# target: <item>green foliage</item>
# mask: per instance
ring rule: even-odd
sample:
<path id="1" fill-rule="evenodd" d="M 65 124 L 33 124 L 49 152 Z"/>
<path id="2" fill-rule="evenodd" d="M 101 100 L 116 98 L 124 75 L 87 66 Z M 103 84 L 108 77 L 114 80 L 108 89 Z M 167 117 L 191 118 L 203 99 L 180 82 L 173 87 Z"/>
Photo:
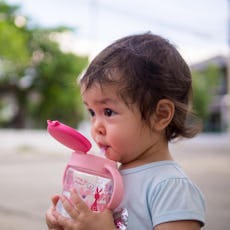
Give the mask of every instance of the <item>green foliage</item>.
<path id="1" fill-rule="evenodd" d="M 45 54 L 44 61 L 40 63 L 39 62 L 37 75 L 34 81 L 33 89 L 40 92 L 40 100 L 32 105 L 32 114 L 39 124 L 39 120 L 54 119 L 58 119 L 64 121 L 68 121 L 68 124 L 75 125 L 81 120 L 82 116 L 82 108 L 80 102 L 79 104 L 80 98 L 79 90 L 77 87 L 76 78 L 80 73 L 87 63 L 87 58 L 83 58 L 77 57 L 71 53 L 63 55 L 54 47 L 50 48 L 50 47 L 43 48 L 48 55 Z M 51 50 L 52 50 L 54 55 L 50 56 Z"/>
<path id="2" fill-rule="evenodd" d="M 0 40 L 0 45 L 1 43 L 0 50 L 1 58 L 8 59 L 15 63 L 16 64 L 26 64 L 29 58 L 29 53 L 27 49 L 24 48 L 27 46 L 27 35 L 21 30 L 16 27 L 12 24 L 7 22 L 1 21 L 0 22 L 0 35 L 1 33 Z"/>
<path id="3" fill-rule="evenodd" d="M 80 93 L 76 83 L 76 78 L 88 64 L 88 58 L 69 53 L 63 52 L 60 48 L 59 44 L 55 38 L 66 32 L 70 32 L 71 29 L 63 26 L 47 29 L 36 27 L 31 28 L 27 26 L 28 24 L 27 18 L 18 14 L 19 6 L 11 6 L 0 0 L 0 95 L 0 126 L 5 127 L 23 128 L 28 126 L 36 128 L 42 128 L 46 127 L 46 119 L 56 119 L 75 127 L 82 118 L 83 114 L 82 104 L 80 102 Z"/>
<path id="4" fill-rule="evenodd" d="M 4 77 L 13 72 L 15 74 L 25 68 L 29 61 L 29 57 L 30 55 L 27 48 L 28 38 L 28 34 L 24 32 L 22 28 L 17 27 L 14 22 L 18 8 L 16 5 L 11 7 L 7 5 L 4 1 L 0 1 L 0 39 L 0 54 L 1 76 L 0 81 L 4 80 Z"/>
<path id="5" fill-rule="evenodd" d="M 213 98 L 217 93 L 218 89 L 218 85 L 220 84 L 220 72 L 216 66 L 209 66 L 209 67 L 202 71 L 197 72 L 193 71 L 193 97 L 194 109 L 200 118 L 204 121 L 208 118 L 209 114 L 209 112 L 210 104 Z"/>

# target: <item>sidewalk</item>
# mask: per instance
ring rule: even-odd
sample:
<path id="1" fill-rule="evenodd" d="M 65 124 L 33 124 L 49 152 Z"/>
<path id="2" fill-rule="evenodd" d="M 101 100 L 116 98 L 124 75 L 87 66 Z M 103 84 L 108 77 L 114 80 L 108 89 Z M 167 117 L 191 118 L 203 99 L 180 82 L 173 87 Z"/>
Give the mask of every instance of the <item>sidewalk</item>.
<path id="1" fill-rule="evenodd" d="M 1 190 L 0 203 L 0 225 L 2 230 L 40 230 L 47 229 L 45 223 L 44 217 L 46 210 L 50 204 L 50 197 L 55 193 L 60 193 L 62 173 L 72 151 L 53 140 L 45 131 L 26 131 L 0 130 L 0 186 Z M 187 173 L 199 186 L 205 195 L 207 203 L 207 224 L 204 230 L 225 230 L 229 229 L 230 223 L 230 200 L 229 196 L 230 192 L 230 138 L 225 135 L 201 135 L 192 140 L 180 142 L 170 146 L 175 159 L 179 162 Z"/>

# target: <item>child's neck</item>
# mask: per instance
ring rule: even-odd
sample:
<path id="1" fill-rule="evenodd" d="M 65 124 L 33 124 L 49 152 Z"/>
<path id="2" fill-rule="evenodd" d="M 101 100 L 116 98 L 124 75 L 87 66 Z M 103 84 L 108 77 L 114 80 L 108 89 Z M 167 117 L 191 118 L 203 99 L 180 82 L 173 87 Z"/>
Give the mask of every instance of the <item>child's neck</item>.
<path id="1" fill-rule="evenodd" d="M 136 159 L 133 160 L 133 161 L 121 164 L 120 169 L 125 169 L 132 168 L 150 163 L 155 162 L 162 161 L 173 160 L 168 148 L 168 143 L 167 141 L 165 142 L 158 143 L 156 144 L 151 146 L 143 153 Z"/>

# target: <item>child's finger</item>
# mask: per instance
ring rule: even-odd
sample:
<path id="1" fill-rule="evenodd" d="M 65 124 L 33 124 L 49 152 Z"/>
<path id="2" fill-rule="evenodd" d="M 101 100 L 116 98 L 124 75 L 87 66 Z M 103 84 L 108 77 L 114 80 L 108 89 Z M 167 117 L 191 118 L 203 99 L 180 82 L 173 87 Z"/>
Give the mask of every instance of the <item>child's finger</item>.
<path id="1" fill-rule="evenodd" d="M 73 223 L 72 219 L 71 219 L 67 217 L 65 217 L 60 214 L 56 211 L 55 210 L 54 215 L 59 225 L 64 227 L 64 229 L 73 229 L 72 226 L 73 228 Z"/>
<path id="2" fill-rule="evenodd" d="M 58 195 L 54 195 L 51 199 L 53 205 L 56 206 L 57 203 L 60 198 L 60 196 Z"/>
<path id="3" fill-rule="evenodd" d="M 72 203 L 74 206 L 79 212 L 80 213 L 86 213 L 90 211 L 88 207 L 84 201 L 80 198 L 75 188 L 74 188 L 70 190 L 71 195 L 70 198 Z"/>
<path id="4" fill-rule="evenodd" d="M 66 210 L 70 217 L 76 220 L 77 219 L 79 215 L 79 211 L 75 208 L 73 203 L 70 200 L 63 196 L 61 196 L 61 201 L 64 208 Z"/>
<path id="5" fill-rule="evenodd" d="M 54 209 L 52 206 L 51 209 L 50 207 L 46 213 L 46 221 L 47 225 L 49 228 L 53 228 L 57 226 L 58 225 L 57 220 L 53 214 L 54 210 Z"/>

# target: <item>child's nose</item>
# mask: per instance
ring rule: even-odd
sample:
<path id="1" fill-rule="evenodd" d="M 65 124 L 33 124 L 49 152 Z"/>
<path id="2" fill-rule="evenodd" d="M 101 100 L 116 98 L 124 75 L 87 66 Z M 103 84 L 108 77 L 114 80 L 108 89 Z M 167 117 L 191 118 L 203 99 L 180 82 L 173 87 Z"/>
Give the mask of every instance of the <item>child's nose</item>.
<path id="1" fill-rule="evenodd" d="M 96 120 L 93 124 L 93 132 L 94 130 L 95 134 L 100 135 L 105 135 L 106 134 L 106 130 L 104 125 L 102 121 L 100 120 Z"/>

